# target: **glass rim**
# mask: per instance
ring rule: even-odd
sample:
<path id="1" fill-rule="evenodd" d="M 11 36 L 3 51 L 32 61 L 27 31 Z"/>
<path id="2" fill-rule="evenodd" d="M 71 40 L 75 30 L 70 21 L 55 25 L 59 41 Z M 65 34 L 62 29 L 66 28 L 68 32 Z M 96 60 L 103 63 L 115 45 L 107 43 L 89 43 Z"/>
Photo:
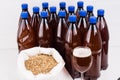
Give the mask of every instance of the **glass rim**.
<path id="1" fill-rule="evenodd" d="M 72 55 L 76 57 L 88 57 L 92 55 L 92 52 L 90 48 L 86 46 L 78 46 L 73 49 L 73 54 Z M 78 53 L 78 51 L 79 51 L 79 52 Z M 75 55 L 75 53 L 76 53 L 76 54 Z M 81 54 L 81 55 L 80 56 L 80 54 Z"/>

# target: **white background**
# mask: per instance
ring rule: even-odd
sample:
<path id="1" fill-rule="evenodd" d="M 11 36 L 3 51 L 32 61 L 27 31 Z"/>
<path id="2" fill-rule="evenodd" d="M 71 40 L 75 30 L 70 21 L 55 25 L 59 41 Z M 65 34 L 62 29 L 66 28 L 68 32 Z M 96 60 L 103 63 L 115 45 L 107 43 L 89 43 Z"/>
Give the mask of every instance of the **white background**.
<path id="1" fill-rule="evenodd" d="M 42 10 L 41 3 L 44 1 L 48 1 L 51 7 L 52 5 L 57 7 L 58 10 L 59 8 L 59 2 L 63 0 L 4 0 L 0 2 L 0 79 L 3 80 L 19 80 L 17 76 L 16 64 L 17 56 L 17 44 L 16 39 L 18 26 L 18 22 L 21 10 L 21 4 L 24 3 L 28 3 L 29 5 L 29 11 L 32 15 L 32 7 L 34 6 L 38 6 L 40 7 L 40 11 Z M 109 67 L 106 71 L 102 71 L 101 74 L 101 78 L 100 76 L 99 80 L 117 80 L 120 75 L 120 55 L 120 35 L 119 37 L 120 31 L 120 8 L 119 10 L 120 5 L 120 1 L 118 0 L 84 0 L 84 9 L 86 9 L 86 5 L 91 5 L 95 6 L 94 9 L 94 13 L 96 16 L 96 11 L 101 8 L 105 9 L 105 17 L 107 21 L 109 29 L 110 37 L 109 54 Z M 67 4 L 67 6 L 69 5 L 73 5 L 77 6 L 77 4 L 76 4 L 78 0 L 66 0 Z M 67 80 L 69 79 L 64 79 Z"/>

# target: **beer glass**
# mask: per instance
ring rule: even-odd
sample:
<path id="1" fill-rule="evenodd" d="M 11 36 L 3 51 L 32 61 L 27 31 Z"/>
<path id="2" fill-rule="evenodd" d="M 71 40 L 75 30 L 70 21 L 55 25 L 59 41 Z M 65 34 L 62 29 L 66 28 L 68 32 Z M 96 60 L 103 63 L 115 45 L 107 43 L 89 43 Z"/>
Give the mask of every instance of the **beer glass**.
<path id="1" fill-rule="evenodd" d="M 79 72 L 81 73 L 81 80 L 84 80 L 84 73 L 89 70 L 92 64 L 92 53 L 90 48 L 86 47 L 77 47 L 73 49 L 73 55 L 72 60 L 73 64 L 72 62 L 74 68 Z"/>

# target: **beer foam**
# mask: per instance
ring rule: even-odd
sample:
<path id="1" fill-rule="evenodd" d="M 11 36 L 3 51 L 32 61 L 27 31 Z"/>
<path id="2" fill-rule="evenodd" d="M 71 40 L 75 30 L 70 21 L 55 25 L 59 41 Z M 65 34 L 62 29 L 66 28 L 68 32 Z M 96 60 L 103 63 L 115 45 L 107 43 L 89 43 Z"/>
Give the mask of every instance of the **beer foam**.
<path id="1" fill-rule="evenodd" d="M 87 57 L 91 55 L 92 53 L 91 54 L 91 49 L 87 47 L 76 47 L 75 49 L 74 47 L 73 54 L 75 57 Z"/>

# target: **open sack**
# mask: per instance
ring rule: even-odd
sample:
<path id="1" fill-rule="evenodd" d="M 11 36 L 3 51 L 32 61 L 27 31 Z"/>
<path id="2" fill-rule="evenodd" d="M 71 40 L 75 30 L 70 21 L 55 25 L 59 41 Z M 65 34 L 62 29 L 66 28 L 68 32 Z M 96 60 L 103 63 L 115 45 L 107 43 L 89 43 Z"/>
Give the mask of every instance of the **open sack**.
<path id="1" fill-rule="evenodd" d="M 36 47 L 28 49 L 22 51 L 19 53 L 17 63 L 19 75 L 25 79 L 26 80 L 52 80 L 50 79 L 55 80 L 55 77 L 61 72 L 64 67 L 65 63 L 61 56 L 58 52 L 58 51 L 53 48 L 47 48 L 39 47 Z M 39 53 L 46 54 L 52 55 L 52 56 L 56 61 L 58 64 L 49 72 L 45 74 L 41 74 L 35 75 L 29 70 L 27 70 L 25 66 L 25 61 L 30 57 L 28 56 L 33 56 L 39 54 L 37 53 L 41 54 Z"/>

